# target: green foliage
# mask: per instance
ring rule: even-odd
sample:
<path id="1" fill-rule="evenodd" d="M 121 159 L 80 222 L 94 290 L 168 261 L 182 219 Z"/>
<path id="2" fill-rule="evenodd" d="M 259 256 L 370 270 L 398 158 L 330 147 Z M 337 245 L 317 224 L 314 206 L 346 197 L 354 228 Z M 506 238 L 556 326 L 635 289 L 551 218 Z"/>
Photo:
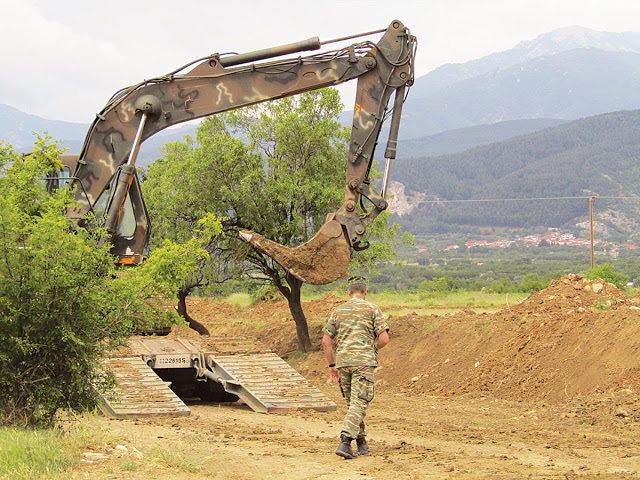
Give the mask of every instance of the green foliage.
<path id="1" fill-rule="evenodd" d="M 327 212 L 335 210 L 343 190 L 346 130 L 336 120 L 341 108 L 337 91 L 330 89 L 301 95 L 298 99 L 288 98 L 206 119 L 198 129 L 197 138 L 166 145 L 164 156 L 150 167 L 142 187 L 151 214 L 154 227 L 154 244 L 160 239 L 168 238 L 182 243 L 192 237 L 196 222 L 209 214 L 221 220 L 226 233 L 235 233 L 204 245 L 209 254 L 209 260 L 200 264 L 200 271 L 195 275 L 205 283 L 219 282 L 241 274 L 241 268 L 251 265 L 263 275 L 266 271 L 283 273 L 277 266 L 254 255 L 243 257 L 249 250 L 236 239 L 235 232 L 239 229 L 254 230 L 284 245 L 293 246 L 303 243 L 320 227 Z M 244 257 L 249 263 L 240 263 Z"/>
<path id="2" fill-rule="evenodd" d="M 531 292 L 541 290 L 548 287 L 550 283 L 550 281 L 541 277 L 541 276 L 535 273 L 530 273 L 525 275 L 520 282 L 518 290 L 522 292 Z"/>
<path id="3" fill-rule="evenodd" d="M 619 288 L 625 288 L 629 280 L 629 276 L 619 272 L 615 272 L 612 265 L 607 263 L 599 265 L 587 273 L 588 279 L 594 279 L 599 278 L 607 282 L 611 283 L 615 285 Z"/>
<path id="4" fill-rule="evenodd" d="M 425 280 L 419 283 L 415 289 L 419 292 L 424 292 L 423 297 L 426 298 L 437 298 L 443 296 L 445 293 L 454 291 L 453 283 L 451 279 L 447 277 L 441 277 L 439 278 L 434 278 L 430 280 Z"/>
<path id="5" fill-rule="evenodd" d="M 174 266 L 177 260 L 182 261 L 182 251 L 174 249 L 146 264 L 143 268 L 118 272 L 108 246 L 100 241 L 101 231 L 91 232 L 71 223 L 64 213 L 72 204 L 72 192 L 65 188 L 47 194 L 42 180 L 49 171 L 59 168 L 58 149 L 49 139 L 39 138 L 31 155 L 23 158 L 6 145 L 0 145 L 0 336 L 0 423 L 50 424 L 59 408 L 83 410 L 96 405 L 96 390 L 109 387 L 109 378 L 100 369 L 99 360 L 107 351 L 121 344 L 132 331 L 172 323 L 176 317 L 170 312 L 162 312 L 155 308 L 153 300 L 173 292 L 187 265 Z"/>
<path id="6" fill-rule="evenodd" d="M 500 280 L 494 281 L 487 289 L 488 292 L 495 293 L 512 293 L 518 291 L 518 289 L 509 278 L 505 278 Z"/>
<path id="7" fill-rule="evenodd" d="M 177 242 L 185 241 L 192 237 L 195 221 L 210 213 L 221 219 L 224 231 L 231 234 L 222 240 L 209 244 L 210 261 L 205 276 L 218 282 L 242 273 L 228 262 L 243 266 L 263 280 L 284 279 L 284 273 L 278 265 L 263 257 L 252 255 L 244 244 L 238 243 L 234 233 L 239 229 L 253 230 L 283 245 L 294 247 L 308 241 L 325 221 L 325 215 L 337 209 L 343 201 L 347 151 L 348 129 L 340 125 L 338 118 L 342 108 L 337 90 L 329 88 L 234 111 L 206 119 L 198 129 L 196 139 L 186 137 L 185 141 L 166 145 L 163 157 L 150 167 L 142 187 L 153 221 L 154 240 L 169 238 Z M 351 270 L 367 277 L 375 271 L 376 262 L 394 259 L 397 245 L 411 245 L 411 236 L 401 233 L 397 223 L 387 228 L 389 214 L 382 214 L 368 230 L 366 240 L 372 240 L 372 248 L 356 255 Z M 233 256 L 232 251 L 245 255 Z"/>
<path id="8" fill-rule="evenodd" d="M 254 298 L 256 302 L 271 301 L 275 301 L 281 298 L 280 293 L 276 287 L 270 284 L 265 284 L 260 286 L 254 294 Z"/>

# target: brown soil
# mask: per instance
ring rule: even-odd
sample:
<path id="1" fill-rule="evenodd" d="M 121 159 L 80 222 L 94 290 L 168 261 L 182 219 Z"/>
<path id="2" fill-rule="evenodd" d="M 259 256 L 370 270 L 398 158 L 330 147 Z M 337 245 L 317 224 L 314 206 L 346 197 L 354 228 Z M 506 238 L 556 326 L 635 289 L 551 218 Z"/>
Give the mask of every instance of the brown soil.
<path id="1" fill-rule="evenodd" d="M 248 231 L 241 232 L 241 237 L 255 248 L 272 258 L 298 279 L 307 284 L 320 285 L 328 284 L 347 276 L 347 270 L 351 257 L 351 249 L 344 234 L 342 225 L 337 220 L 329 220 L 322 227 L 310 240 L 295 248 L 291 248 L 281 245 L 254 232 Z"/>
<path id="2" fill-rule="evenodd" d="M 413 314 L 390 318 L 391 342 L 379 355 L 381 365 L 376 374 L 376 396 L 367 415 L 371 454 L 348 462 L 334 455 L 344 409 L 337 386 L 328 382 L 328 371 L 320 348 L 321 326 L 332 308 L 346 300 L 332 295 L 304 304 L 316 351 L 308 355 L 295 354 L 295 326 L 284 302 L 264 303 L 240 313 L 227 303 L 202 300 L 190 301 L 190 313 L 205 324 L 213 335 L 247 335 L 258 339 L 287 359 L 302 374 L 339 404 L 338 412 L 301 412 L 285 415 L 259 415 L 239 405 L 191 404 L 192 417 L 171 420 L 101 421 L 108 430 L 125 434 L 143 454 L 157 448 L 177 448 L 196 463 L 196 473 L 166 466 L 150 471 L 145 467 L 124 472 L 122 458 L 85 466 L 75 473 L 75 478 L 237 478 L 373 479 L 470 478 L 640 478 L 640 296 L 630 296 L 610 284 L 571 274 L 516 305 L 495 313 L 474 314 L 473 309 L 441 316 Z M 196 336 L 196 332 L 175 328 L 171 335 Z M 110 470 L 115 476 L 98 476 Z"/>

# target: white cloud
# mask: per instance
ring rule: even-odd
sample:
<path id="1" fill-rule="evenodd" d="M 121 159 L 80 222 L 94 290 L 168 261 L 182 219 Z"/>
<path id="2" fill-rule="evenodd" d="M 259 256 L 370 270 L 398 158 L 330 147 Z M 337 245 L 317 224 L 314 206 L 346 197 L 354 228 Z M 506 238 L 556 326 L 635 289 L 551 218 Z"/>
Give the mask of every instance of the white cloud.
<path id="1" fill-rule="evenodd" d="M 419 38 L 417 73 L 422 75 L 442 64 L 463 62 L 513 47 L 518 43 L 559 27 L 579 25 L 597 30 L 616 31 L 638 30 L 637 21 L 640 16 L 640 2 L 624 0 L 432 0 L 428 2 L 419 0 L 326 0 L 318 3 L 298 0 L 223 2 L 211 0 L 111 0 L 105 4 L 76 0 L 8 0 L 0 4 L 0 101 L 42 117 L 87 123 L 116 90 L 138 81 L 165 73 L 196 58 L 215 52 L 235 51 L 244 52 L 318 36 L 323 40 L 385 27 L 394 17 L 404 21 Z M 355 87 L 349 86 L 344 92 L 352 92 Z M 344 99 L 348 109 L 352 100 Z"/>

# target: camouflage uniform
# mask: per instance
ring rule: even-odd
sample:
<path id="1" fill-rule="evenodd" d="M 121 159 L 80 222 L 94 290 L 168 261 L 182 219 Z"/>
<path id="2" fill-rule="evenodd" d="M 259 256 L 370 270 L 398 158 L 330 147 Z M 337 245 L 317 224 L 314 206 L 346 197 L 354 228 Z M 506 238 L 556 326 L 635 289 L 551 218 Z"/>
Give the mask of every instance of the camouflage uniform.
<path id="1" fill-rule="evenodd" d="M 374 371 L 377 366 L 377 352 L 374 345 L 375 339 L 383 332 L 389 329 L 385 317 L 377 306 L 358 297 L 352 297 L 349 301 L 335 309 L 328 320 L 323 332 L 336 341 L 336 366 L 339 372 L 340 386 L 347 405 L 347 413 L 343 422 L 342 433 L 351 438 L 366 437 L 364 421 L 368 404 L 374 398 Z"/>

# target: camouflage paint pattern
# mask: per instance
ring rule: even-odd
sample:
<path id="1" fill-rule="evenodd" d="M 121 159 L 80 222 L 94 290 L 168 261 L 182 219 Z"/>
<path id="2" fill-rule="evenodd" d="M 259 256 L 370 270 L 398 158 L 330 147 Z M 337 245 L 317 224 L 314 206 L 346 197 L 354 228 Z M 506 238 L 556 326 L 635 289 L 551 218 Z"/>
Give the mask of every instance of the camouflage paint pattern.
<path id="1" fill-rule="evenodd" d="M 141 135 L 142 141 L 168 127 L 187 121 L 258 103 L 301 93 L 358 79 L 345 188 L 345 201 L 334 217 L 344 228 L 346 239 L 351 246 L 357 245 L 367 226 L 386 205 L 382 198 L 368 189 L 368 173 L 390 96 L 399 86 L 412 84 L 415 40 L 400 21 L 394 20 L 376 45 L 366 42 L 336 51 L 309 56 L 225 68 L 223 64 L 234 64 L 233 58 L 213 55 L 204 59 L 187 73 L 180 73 L 184 68 L 161 77 L 145 81 L 117 92 L 92 123 L 74 172 L 75 182 L 83 185 L 77 192 L 78 207 L 67 214 L 78 219 L 91 210 L 114 176 L 135 148 L 134 141 L 143 111 L 148 114 Z M 376 207 L 374 211 L 362 217 L 358 211 L 358 199 L 365 191 Z M 244 59 L 263 58 L 270 55 L 261 50 L 260 55 L 247 54 Z M 283 50 L 276 47 L 272 52 L 279 55 Z"/>
<path id="2" fill-rule="evenodd" d="M 374 397 L 374 371 L 375 367 L 370 366 L 366 367 L 361 366 L 359 367 L 345 367 L 339 368 L 339 381 L 342 394 L 345 399 L 347 407 L 347 411 L 343 421 L 341 433 L 351 438 L 365 437 L 366 433 L 364 420 L 367 411 L 368 405 Z"/>
<path id="3" fill-rule="evenodd" d="M 125 236 L 116 234 L 112 237 L 111 242 L 113 246 L 112 253 L 118 256 L 120 264 L 137 264 L 142 262 L 146 256 L 150 235 L 150 220 L 146 205 L 143 199 L 139 181 L 137 175 L 135 175 L 131 187 L 128 193 L 135 220 L 135 229 L 132 235 Z M 74 172 L 77 166 L 79 157 L 78 155 L 62 155 L 60 159 L 64 166 L 68 168 L 70 172 Z M 82 184 L 78 183 L 76 185 L 77 189 L 76 198 L 84 195 L 82 188 Z"/>
<path id="4" fill-rule="evenodd" d="M 384 331 L 389 329 L 385 317 L 377 306 L 363 299 L 354 296 L 350 300 L 334 309 L 322 331 L 336 341 L 336 368 L 359 366 L 377 367 L 377 354 L 374 344 L 375 339 Z"/>

